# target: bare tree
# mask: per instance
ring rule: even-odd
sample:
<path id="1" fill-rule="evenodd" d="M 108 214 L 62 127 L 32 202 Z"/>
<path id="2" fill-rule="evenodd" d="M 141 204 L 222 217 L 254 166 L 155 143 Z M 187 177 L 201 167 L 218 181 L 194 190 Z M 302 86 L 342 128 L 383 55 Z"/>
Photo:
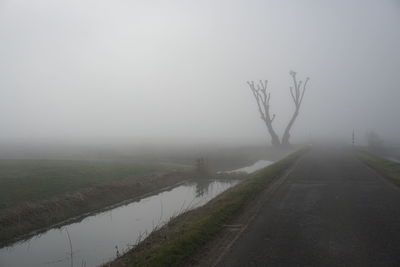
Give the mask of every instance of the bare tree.
<path id="1" fill-rule="evenodd" d="M 304 85 L 302 81 L 297 81 L 296 76 L 296 72 L 292 71 L 290 71 L 290 75 L 292 76 L 294 87 L 290 87 L 290 91 L 293 101 L 295 105 L 295 110 L 284 132 L 282 139 L 282 145 L 286 146 L 290 144 L 289 140 L 290 138 L 290 131 L 299 113 L 300 108 L 302 103 L 307 84 L 309 80 L 309 77 L 307 77 L 304 83 Z"/>
<path id="2" fill-rule="evenodd" d="M 275 118 L 275 113 L 271 118 L 269 109 L 270 107 L 269 103 L 271 97 L 267 90 L 267 86 L 268 82 L 267 80 L 264 81 L 260 80 L 256 86 L 253 80 L 247 82 L 253 94 L 257 104 L 261 118 L 265 123 L 271 137 L 271 141 L 272 145 L 276 146 L 280 145 L 280 141 L 278 136 L 273 128 L 272 123 Z"/>
<path id="3" fill-rule="evenodd" d="M 306 88 L 309 78 L 307 77 L 304 83 L 301 81 L 297 81 L 296 72 L 290 70 L 290 74 L 293 79 L 294 87 L 290 87 L 290 91 L 293 101 L 295 105 L 295 110 L 285 130 L 281 141 L 273 128 L 272 123 L 275 118 L 275 113 L 271 118 L 270 111 L 270 104 L 269 104 L 271 96 L 269 92 L 267 92 L 267 88 L 268 80 L 262 81 L 261 79 L 257 85 L 254 81 L 248 81 L 247 83 L 249 86 L 257 103 L 258 109 L 262 119 L 266 125 L 269 133 L 271 137 L 271 141 L 272 145 L 277 146 L 283 145 L 286 146 L 290 145 L 289 141 L 290 137 L 290 131 L 299 113 L 300 108 L 302 103 Z"/>

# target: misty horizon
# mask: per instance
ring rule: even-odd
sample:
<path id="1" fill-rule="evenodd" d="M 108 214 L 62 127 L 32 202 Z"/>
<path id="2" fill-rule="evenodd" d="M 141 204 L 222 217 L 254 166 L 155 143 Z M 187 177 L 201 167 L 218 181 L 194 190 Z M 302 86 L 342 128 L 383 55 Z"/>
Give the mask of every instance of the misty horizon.
<path id="1" fill-rule="evenodd" d="M 334 140 L 350 143 L 353 129 L 358 143 L 364 143 L 367 131 L 376 131 L 386 142 L 399 144 L 400 124 L 395 120 L 400 111 L 400 92 L 396 74 L 400 68 L 400 15 L 399 1 L 339 1 L 331 2 L 309 1 L 198 1 L 136 1 L 132 2 L 80 1 L 57 2 L 44 0 L 39 2 L 25 1 L 0 1 L 0 41 L 1 45 L 0 80 L 0 121 L 1 127 L 0 142 L 1 146 L 63 145 L 149 145 L 240 145 L 270 144 L 270 139 L 246 82 L 250 80 L 269 80 L 268 89 L 271 94 L 271 113 L 276 114 L 274 126 L 280 137 L 293 111 L 289 88 L 292 84 L 289 71 L 296 71 L 300 80 L 311 77 L 299 116 L 292 129 L 292 143 L 302 143 L 317 140 Z"/>
<path id="2" fill-rule="evenodd" d="M 400 68 L 400 0 L 303 0 L 202 0 L 136 0 L 132 1 L 80 0 L 0 0 L 0 267 L 135 266 L 216 266 L 220 267 L 269 266 L 400 266 L 400 208 L 397 204 L 400 200 L 400 86 L 398 75 Z"/>

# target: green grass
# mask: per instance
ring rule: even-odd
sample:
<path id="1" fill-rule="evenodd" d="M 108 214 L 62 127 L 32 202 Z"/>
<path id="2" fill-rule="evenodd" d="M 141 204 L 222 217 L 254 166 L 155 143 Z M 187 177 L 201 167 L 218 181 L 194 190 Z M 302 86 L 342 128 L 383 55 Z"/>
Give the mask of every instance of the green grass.
<path id="1" fill-rule="evenodd" d="M 391 180 L 395 183 L 400 186 L 400 163 L 397 163 L 393 161 L 388 160 L 373 154 L 365 150 L 361 149 L 355 149 L 355 152 L 359 159 L 375 170 L 383 176 L 386 177 Z"/>
<path id="2" fill-rule="evenodd" d="M 11 208 L 25 202 L 33 202 L 48 199 L 63 194 L 72 192 L 98 184 L 135 178 L 142 175 L 151 174 L 157 171 L 163 170 L 167 167 L 159 164 L 123 162 L 91 161 L 45 160 L 0 160 L 0 210 L 7 208 Z"/>
<path id="3" fill-rule="evenodd" d="M 177 266 L 190 256 L 200 247 L 210 240 L 222 229 L 223 225 L 228 222 L 252 199 L 263 190 L 275 179 L 283 174 L 306 150 L 300 150 L 266 168 L 227 191 L 201 208 L 195 210 L 179 216 L 169 224 L 152 234 L 134 250 L 129 252 L 119 259 L 111 263 L 111 266 Z"/>
<path id="4" fill-rule="evenodd" d="M 79 220 L 80 216 L 101 210 L 108 206 L 175 184 L 187 178 L 190 169 L 173 165 L 124 162 L 54 161 L 10 160 L 0 160 L 0 167 L 0 225 L 0 246 L 4 245 L 24 237 L 36 231 L 43 231 L 48 227 L 62 223 L 71 218 Z"/>

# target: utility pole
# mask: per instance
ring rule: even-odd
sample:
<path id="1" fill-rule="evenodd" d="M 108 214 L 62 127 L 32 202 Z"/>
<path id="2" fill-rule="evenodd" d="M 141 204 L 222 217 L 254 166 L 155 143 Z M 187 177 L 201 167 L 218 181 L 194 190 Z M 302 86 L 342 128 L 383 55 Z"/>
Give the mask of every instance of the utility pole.
<path id="1" fill-rule="evenodd" d="M 355 143 L 355 133 L 353 128 L 352 137 L 352 144 L 354 147 Z"/>

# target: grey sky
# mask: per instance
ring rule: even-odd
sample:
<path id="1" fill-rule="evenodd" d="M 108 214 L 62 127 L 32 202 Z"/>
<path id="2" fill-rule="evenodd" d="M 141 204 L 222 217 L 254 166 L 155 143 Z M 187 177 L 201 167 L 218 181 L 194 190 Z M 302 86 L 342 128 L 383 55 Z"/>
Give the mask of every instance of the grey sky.
<path id="1" fill-rule="evenodd" d="M 277 116 L 275 125 L 280 135 L 293 109 L 288 88 L 291 84 L 289 69 L 297 70 L 299 78 L 311 77 L 300 115 L 294 126 L 293 139 L 304 140 L 309 137 L 349 137 L 353 128 L 361 135 L 373 128 L 389 139 L 399 137 L 400 91 L 399 81 L 400 61 L 400 3 L 394 0 L 372 1 L 257 1 L 253 0 L 231 1 L 176 1 L 122 1 L 0 0 L 0 141 L 34 142 L 43 140 L 93 142 L 127 141 L 138 142 L 224 142 L 255 143 L 269 140 L 265 127 L 260 119 L 251 94 L 246 84 L 247 80 L 269 79 L 271 94 L 271 109 Z"/>

